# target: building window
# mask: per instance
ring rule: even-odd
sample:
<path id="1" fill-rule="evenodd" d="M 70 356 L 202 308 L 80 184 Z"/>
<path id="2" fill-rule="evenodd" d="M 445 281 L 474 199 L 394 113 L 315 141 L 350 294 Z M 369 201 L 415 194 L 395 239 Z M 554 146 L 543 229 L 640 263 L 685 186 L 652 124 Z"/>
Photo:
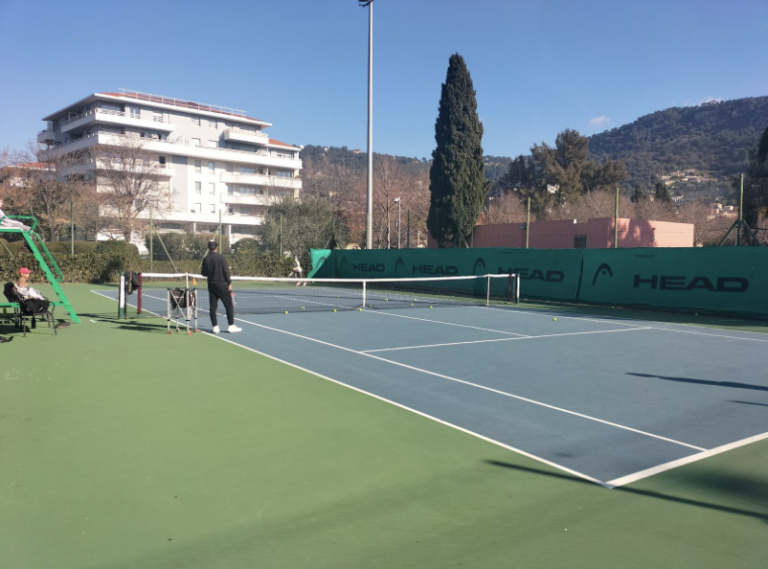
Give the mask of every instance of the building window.
<path id="1" fill-rule="evenodd" d="M 208 169 L 210 174 L 215 174 L 215 162 L 209 161 L 208 164 Z"/>
<path id="2" fill-rule="evenodd" d="M 195 173 L 201 173 L 201 160 L 196 160 L 194 161 Z"/>
<path id="3" fill-rule="evenodd" d="M 191 117 L 191 121 L 193 125 L 200 126 L 200 118 L 198 117 Z"/>
<path id="4" fill-rule="evenodd" d="M 239 169 L 240 174 L 254 174 L 256 173 L 256 169 L 254 167 L 240 166 Z"/>
<path id="5" fill-rule="evenodd" d="M 233 173 L 234 167 L 233 169 L 233 164 L 229 163 L 226 163 L 226 171 L 229 173 Z"/>
<path id="6" fill-rule="evenodd" d="M 195 194 L 199 194 L 198 195 L 202 193 L 201 190 L 201 182 L 195 182 Z"/>
<path id="7" fill-rule="evenodd" d="M 217 128 L 217 121 L 213 119 L 208 119 L 208 126 L 213 128 Z"/>
<path id="8" fill-rule="evenodd" d="M 164 168 L 166 165 L 166 156 L 159 156 L 158 159 L 160 166 Z"/>
<path id="9" fill-rule="evenodd" d="M 194 213 L 200 213 L 201 211 L 201 203 L 196 203 L 195 202 L 194 207 L 191 211 Z"/>
<path id="10" fill-rule="evenodd" d="M 191 140 L 192 146 L 198 147 L 201 146 L 201 139 L 197 138 L 192 138 Z"/>
<path id="11" fill-rule="evenodd" d="M 278 177 L 285 177 L 290 178 L 293 174 L 289 171 L 285 171 L 277 170 L 273 172 L 274 175 Z"/>
<path id="12" fill-rule="evenodd" d="M 233 206 L 228 206 L 228 214 L 234 214 L 235 210 Z"/>
<path id="13" fill-rule="evenodd" d="M 132 118 L 136 119 L 140 118 L 140 107 L 130 106 L 128 107 L 129 111 L 129 115 L 131 119 Z"/>
<path id="14" fill-rule="evenodd" d="M 209 194 L 214 195 L 215 195 L 216 192 L 215 187 L 215 183 L 209 183 Z"/>
<path id="15" fill-rule="evenodd" d="M 574 237 L 574 248 L 579 249 L 586 249 L 587 247 L 587 235 L 577 235 L 575 236 Z"/>
<path id="16" fill-rule="evenodd" d="M 215 214 L 216 212 L 216 208 L 215 204 L 210 204 L 210 213 Z"/>

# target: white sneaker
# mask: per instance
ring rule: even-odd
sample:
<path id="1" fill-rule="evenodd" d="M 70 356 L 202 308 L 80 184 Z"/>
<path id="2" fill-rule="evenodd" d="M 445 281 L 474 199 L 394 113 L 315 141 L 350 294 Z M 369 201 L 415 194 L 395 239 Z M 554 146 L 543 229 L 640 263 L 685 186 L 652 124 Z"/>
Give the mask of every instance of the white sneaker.
<path id="1" fill-rule="evenodd" d="M 214 326 L 212 330 L 214 334 L 216 334 L 220 333 L 220 328 L 217 324 L 217 326 Z"/>
<path id="2" fill-rule="evenodd" d="M 235 333 L 240 332 L 243 330 L 241 328 L 235 325 L 230 325 L 227 331 L 230 333 Z"/>

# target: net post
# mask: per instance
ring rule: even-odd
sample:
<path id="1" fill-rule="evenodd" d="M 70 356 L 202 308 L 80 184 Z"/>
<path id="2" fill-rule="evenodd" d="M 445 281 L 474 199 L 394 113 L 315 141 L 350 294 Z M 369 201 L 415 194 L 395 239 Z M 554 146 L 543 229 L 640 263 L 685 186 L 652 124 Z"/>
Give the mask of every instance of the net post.
<path id="1" fill-rule="evenodd" d="M 120 274 L 119 284 L 118 303 L 118 312 L 117 316 L 118 320 L 125 317 L 126 308 L 125 307 L 125 295 L 126 275 L 124 272 Z"/>
<path id="2" fill-rule="evenodd" d="M 513 292 L 513 281 L 514 275 L 510 272 L 508 275 L 508 299 L 507 297 L 508 302 L 512 303 L 514 299 Z"/>
<path id="3" fill-rule="evenodd" d="M 137 302 L 137 314 L 142 314 L 142 273 L 139 273 L 138 276 Z"/>
<path id="4" fill-rule="evenodd" d="M 363 280 L 362 285 L 362 307 L 365 308 L 366 304 L 366 287 L 367 281 Z"/>
<path id="5" fill-rule="evenodd" d="M 515 284 L 516 288 L 515 303 L 518 304 L 520 303 L 520 295 L 521 279 L 520 274 L 515 274 Z"/>
<path id="6" fill-rule="evenodd" d="M 491 277 L 489 273 L 487 276 L 486 274 L 487 285 L 486 302 L 486 306 L 490 306 L 490 295 L 491 281 Z"/>

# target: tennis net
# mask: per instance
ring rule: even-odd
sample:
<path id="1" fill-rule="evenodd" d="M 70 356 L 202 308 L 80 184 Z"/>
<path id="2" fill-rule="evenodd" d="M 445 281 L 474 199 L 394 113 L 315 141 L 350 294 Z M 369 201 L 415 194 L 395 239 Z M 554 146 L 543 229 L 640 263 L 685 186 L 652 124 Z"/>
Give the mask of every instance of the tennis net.
<path id="1" fill-rule="evenodd" d="M 519 276 L 515 274 L 388 279 L 301 279 L 258 277 L 232 277 L 232 290 L 236 313 L 243 314 L 352 310 L 363 309 L 389 309 L 467 305 L 491 305 L 501 303 L 517 303 L 519 298 Z M 133 294 L 125 296 L 125 315 L 164 316 L 168 313 L 169 290 L 196 290 L 196 308 L 207 312 L 209 308 L 207 281 L 204 276 L 185 273 L 172 274 L 142 273 L 139 277 L 139 286 Z"/>

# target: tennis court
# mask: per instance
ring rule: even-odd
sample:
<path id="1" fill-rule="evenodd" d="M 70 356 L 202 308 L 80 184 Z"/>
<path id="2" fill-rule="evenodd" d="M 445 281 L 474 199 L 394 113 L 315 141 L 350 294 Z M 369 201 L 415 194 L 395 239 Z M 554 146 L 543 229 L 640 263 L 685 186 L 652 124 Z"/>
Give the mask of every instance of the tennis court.
<path id="1" fill-rule="evenodd" d="M 767 552 L 764 536 L 768 513 L 768 440 L 738 447 L 739 442 L 765 431 L 760 414 L 766 408 L 764 374 L 749 364 L 763 352 L 764 324 L 692 319 L 709 327 L 662 322 L 664 314 L 615 311 L 635 319 L 580 314 L 575 307 L 552 310 L 458 306 L 238 316 L 242 334 L 167 334 L 164 318 L 116 320 L 116 288 L 102 285 L 65 285 L 83 321 L 55 335 L 43 328 L 7 344 L 0 388 L 2 566 L 113 569 L 133 567 L 199 568 L 390 567 L 691 567 L 762 566 Z M 630 483 L 656 465 L 671 466 L 679 459 L 695 461 Z"/>
<path id="2" fill-rule="evenodd" d="M 761 372 L 768 338 L 756 333 L 698 329 L 689 326 L 547 311 L 533 311 L 506 306 L 436 304 L 435 297 L 395 297 L 391 290 L 380 297 L 375 309 L 317 313 L 302 313 L 304 305 L 329 308 L 332 298 L 345 308 L 354 308 L 354 300 L 335 287 L 316 287 L 283 288 L 270 293 L 291 303 L 289 312 L 237 315 L 237 322 L 244 330 L 238 335 L 221 334 L 218 339 L 236 344 L 394 404 L 603 486 L 615 487 L 768 437 L 768 376 Z M 145 311 L 164 314 L 166 299 L 156 289 L 145 296 Z M 210 330 L 205 295 L 200 295 L 201 330 Z"/>

